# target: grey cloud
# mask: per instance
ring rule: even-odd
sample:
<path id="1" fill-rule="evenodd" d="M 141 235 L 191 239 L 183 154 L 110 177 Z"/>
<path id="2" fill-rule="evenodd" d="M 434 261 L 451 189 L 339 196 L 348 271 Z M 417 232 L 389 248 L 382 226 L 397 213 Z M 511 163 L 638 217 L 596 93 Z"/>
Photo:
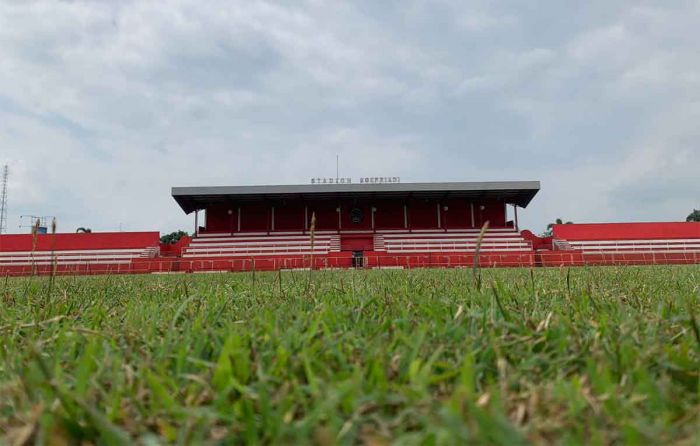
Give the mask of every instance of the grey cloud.
<path id="1" fill-rule="evenodd" d="M 101 229 L 174 229 L 191 225 L 167 196 L 170 185 L 305 182 L 311 176 L 333 173 L 337 153 L 347 175 L 382 174 L 386 168 L 408 180 L 542 179 L 543 190 L 520 220 L 538 231 L 556 216 L 583 221 L 641 219 L 678 219 L 695 205 L 691 167 L 698 164 L 697 106 L 700 65 L 697 5 L 591 2 L 579 5 L 563 2 L 511 5 L 480 1 L 322 3 L 318 2 L 198 2 L 184 0 L 168 3 L 135 2 L 5 3 L 0 5 L 0 109 L 1 161 L 12 164 L 11 219 L 25 211 L 57 213 L 66 229 L 79 224 Z M 650 195 L 655 198 L 643 208 L 638 203 Z"/>

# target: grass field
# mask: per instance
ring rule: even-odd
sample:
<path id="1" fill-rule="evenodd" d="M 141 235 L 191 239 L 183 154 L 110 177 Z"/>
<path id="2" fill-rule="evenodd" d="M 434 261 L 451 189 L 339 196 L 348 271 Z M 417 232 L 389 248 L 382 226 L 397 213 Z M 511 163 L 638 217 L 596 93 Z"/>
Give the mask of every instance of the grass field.
<path id="1" fill-rule="evenodd" d="M 0 443 L 29 444 L 68 440 L 110 444 L 212 443 L 337 444 L 479 444 L 567 443 L 694 444 L 698 443 L 700 346 L 700 267 L 655 267 L 483 270 L 477 280 L 472 270 L 340 271 L 151 276 L 29 278 L 0 280 Z"/>

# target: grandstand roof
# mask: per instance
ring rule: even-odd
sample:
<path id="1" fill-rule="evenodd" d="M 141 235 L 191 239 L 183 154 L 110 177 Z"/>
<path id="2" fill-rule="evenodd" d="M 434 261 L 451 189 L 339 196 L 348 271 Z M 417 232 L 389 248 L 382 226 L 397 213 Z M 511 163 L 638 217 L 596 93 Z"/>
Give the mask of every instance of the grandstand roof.
<path id="1" fill-rule="evenodd" d="M 188 214 L 196 210 L 203 209 L 212 204 L 228 202 L 288 199 L 293 198 L 305 200 L 322 199 L 355 198 L 399 199 L 412 197 L 423 198 L 457 198 L 482 199 L 501 199 L 510 204 L 526 207 L 540 189 L 540 181 L 503 181 L 501 182 L 446 182 L 424 183 L 361 183 L 243 186 L 183 187 L 172 187 L 172 196 L 184 211 Z"/>

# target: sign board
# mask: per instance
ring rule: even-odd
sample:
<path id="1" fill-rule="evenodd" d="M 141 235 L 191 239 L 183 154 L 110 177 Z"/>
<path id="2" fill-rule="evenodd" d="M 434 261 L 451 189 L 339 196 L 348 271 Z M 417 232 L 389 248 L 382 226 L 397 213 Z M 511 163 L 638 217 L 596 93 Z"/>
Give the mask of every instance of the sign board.
<path id="1" fill-rule="evenodd" d="M 337 178 L 333 178 L 317 177 L 310 180 L 311 184 L 352 184 L 352 179 L 348 177 Z"/>
<path id="2" fill-rule="evenodd" d="M 401 182 L 400 177 L 393 176 L 395 177 L 360 177 L 356 182 L 360 184 L 384 184 L 399 183 Z M 311 178 L 310 183 L 313 184 L 353 184 L 353 179 L 349 177 L 334 178 L 322 177 L 317 177 L 315 178 Z"/>

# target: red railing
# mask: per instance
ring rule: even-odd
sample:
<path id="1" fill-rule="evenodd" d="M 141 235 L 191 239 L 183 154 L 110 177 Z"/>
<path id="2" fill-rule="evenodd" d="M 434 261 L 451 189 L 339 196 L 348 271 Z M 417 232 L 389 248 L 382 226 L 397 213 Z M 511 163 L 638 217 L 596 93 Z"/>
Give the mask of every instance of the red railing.
<path id="1" fill-rule="evenodd" d="M 381 268 L 471 268 L 474 264 L 474 254 L 441 254 L 389 255 L 385 254 L 369 255 L 354 261 L 350 253 L 337 253 L 339 255 L 319 256 L 229 258 L 216 259 L 148 258 L 135 259 L 129 263 L 112 264 L 108 263 L 80 262 L 68 265 L 56 264 L 10 265 L 0 266 L 0 275 L 18 276 L 55 274 L 66 275 L 171 273 L 269 271 L 279 270 L 345 268 L 357 267 L 370 269 Z M 700 252 L 672 253 L 657 252 L 649 253 L 623 253 L 583 254 L 577 251 L 547 251 L 525 253 L 481 254 L 476 261 L 480 267 L 565 267 L 607 265 L 700 264 Z"/>

